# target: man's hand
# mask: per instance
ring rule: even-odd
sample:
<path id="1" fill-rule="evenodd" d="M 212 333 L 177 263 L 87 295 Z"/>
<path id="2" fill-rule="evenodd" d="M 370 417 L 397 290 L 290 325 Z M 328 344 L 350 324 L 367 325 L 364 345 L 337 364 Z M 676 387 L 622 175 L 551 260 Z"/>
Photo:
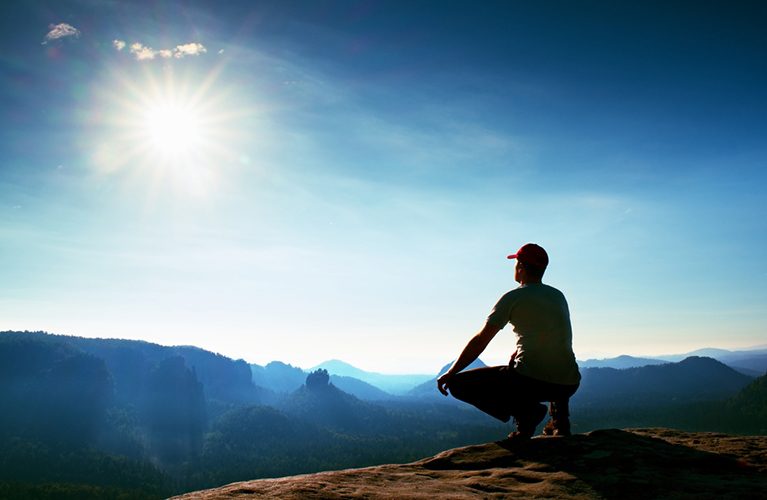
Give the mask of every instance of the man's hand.
<path id="1" fill-rule="evenodd" d="M 437 383 L 438 381 L 438 388 L 441 393 L 446 396 L 448 395 L 449 382 L 452 377 L 452 373 L 449 371 L 444 374 L 438 378 Z"/>
<path id="2" fill-rule="evenodd" d="M 517 355 L 517 351 L 516 349 L 512 355 L 511 355 L 510 359 L 509 366 L 512 366 L 513 365 Z"/>

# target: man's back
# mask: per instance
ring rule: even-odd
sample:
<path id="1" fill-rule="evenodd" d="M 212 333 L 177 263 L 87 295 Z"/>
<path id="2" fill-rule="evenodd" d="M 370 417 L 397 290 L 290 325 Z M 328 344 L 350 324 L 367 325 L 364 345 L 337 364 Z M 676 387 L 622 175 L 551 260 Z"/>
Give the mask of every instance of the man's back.
<path id="1" fill-rule="evenodd" d="M 517 337 L 517 352 L 515 360 L 515 369 L 520 374 L 553 383 L 569 385 L 580 382 L 580 376 L 572 349 L 572 333 L 568 306 L 564 295 L 554 287 L 540 283 L 528 283 L 508 292 L 497 303 L 487 321 L 492 324 L 501 328 L 510 322 Z"/>

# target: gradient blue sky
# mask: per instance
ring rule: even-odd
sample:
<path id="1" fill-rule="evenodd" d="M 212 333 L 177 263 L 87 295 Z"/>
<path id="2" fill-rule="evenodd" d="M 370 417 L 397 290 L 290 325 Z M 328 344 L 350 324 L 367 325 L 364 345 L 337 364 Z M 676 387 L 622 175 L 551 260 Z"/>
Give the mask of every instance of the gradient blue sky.
<path id="1" fill-rule="evenodd" d="M 48 1 L 3 2 L 0 34 L 0 330 L 39 330 L 68 335 L 141 339 L 168 345 L 189 344 L 261 364 L 276 359 L 306 368 L 335 357 L 370 371 L 432 373 L 456 357 L 504 292 L 515 286 L 509 254 L 531 240 L 547 248 L 552 261 L 544 281 L 561 289 L 570 300 L 576 355 L 581 359 L 621 354 L 654 355 L 687 352 L 701 347 L 744 348 L 767 343 L 767 3 L 721 2 L 177 1 Z M 203 132 L 171 152 L 145 117 L 170 102 L 192 114 Z M 513 333 L 507 327 L 481 357 L 488 363 L 505 363 L 514 347 Z"/>

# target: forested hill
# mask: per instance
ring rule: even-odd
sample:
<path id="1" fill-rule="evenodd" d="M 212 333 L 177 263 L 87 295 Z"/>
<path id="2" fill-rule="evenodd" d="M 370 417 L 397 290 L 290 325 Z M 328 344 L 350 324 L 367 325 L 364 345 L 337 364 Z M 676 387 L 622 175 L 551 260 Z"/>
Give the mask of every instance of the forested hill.
<path id="1" fill-rule="evenodd" d="M 0 341 L 3 347 L 2 354 L 12 366 L 26 366 L 29 370 L 48 368 L 59 358 L 76 353 L 83 353 L 104 360 L 114 380 L 116 403 L 133 402 L 142 389 L 146 376 L 158 362 L 176 356 L 183 358 L 185 367 L 194 372 L 197 379 L 205 385 L 206 398 L 234 403 L 255 402 L 265 393 L 253 384 L 250 366 L 244 360 L 236 360 L 192 346 L 164 346 L 143 341 L 116 339 L 96 339 L 71 336 L 54 335 L 43 332 L 0 332 Z M 48 354 L 38 358 L 40 349 Z"/>
<path id="2" fill-rule="evenodd" d="M 711 358 L 699 357 L 689 357 L 677 363 L 669 363 L 624 369 L 604 368 L 587 368 L 581 370 L 582 378 L 581 387 L 571 400 L 571 406 L 587 405 L 593 407 L 606 406 L 655 405 L 674 404 L 697 401 L 722 399 L 733 396 L 741 389 L 752 382 L 753 378 L 738 372 L 722 363 Z"/>
<path id="3" fill-rule="evenodd" d="M 77 483 L 81 486 L 57 486 L 58 490 L 82 491 L 82 482 L 95 488 L 116 488 L 120 491 L 102 490 L 100 498 L 163 498 L 173 493 L 220 485 L 230 481 L 402 461 L 412 461 L 448 448 L 493 440 L 508 433 L 508 428 L 475 410 L 414 404 L 390 409 L 362 401 L 334 386 L 324 370 L 303 376 L 306 383 L 290 393 L 276 394 L 253 384 L 250 365 L 192 347 L 167 347 L 141 341 L 92 339 L 52 335 L 41 332 L 0 332 L 0 467 L 0 492 L 10 480 L 15 490 L 33 492 L 41 489 L 15 483 Z M 257 436 L 259 440 L 252 443 L 247 436 Z M 282 364 L 293 375 L 297 370 Z"/>
<path id="4" fill-rule="evenodd" d="M 270 394 L 252 383 L 249 364 L 192 347 L 167 347 L 142 341 L 97 339 L 52 335 L 41 332 L 1 332 L 0 337 L 0 402 L 5 410 L 0 415 L 0 433 L 7 438 L 14 437 L 73 446 L 96 444 L 106 450 L 138 460 L 151 459 L 165 469 L 173 471 L 189 457 L 201 453 L 209 420 L 239 404 L 259 403 Z"/>
<path id="5" fill-rule="evenodd" d="M 140 386 L 135 379 L 137 373 L 144 372 L 149 365 L 173 356 L 183 357 L 186 368 L 194 371 L 198 380 L 204 385 L 206 398 L 234 403 L 258 402 L 265 393 L 253 384 L 250 366 L 243 360 L 233 360 L 225 356 L 192 346 L 164 346 L 142 341 L 114 339 L 93 339 L 78 337 L 56 337 L 79 348 L 90 354 L 105 360 L 115 378 L 117 393 L 125 395 L 129 397 L 135 395 Z"/>

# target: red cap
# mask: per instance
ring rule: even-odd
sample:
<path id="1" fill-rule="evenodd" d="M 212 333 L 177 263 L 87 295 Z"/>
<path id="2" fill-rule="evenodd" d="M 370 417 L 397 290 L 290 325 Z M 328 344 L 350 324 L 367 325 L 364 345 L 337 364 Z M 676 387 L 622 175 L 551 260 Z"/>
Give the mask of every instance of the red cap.
<path id="1" fill-rule="evenodd" d="M 526 263 L 542 267 L 547 267 L 549 260 L 546 251 L 538 245 L 533 243 L 528 243 L 520 248 L 516 254 L 510 255 L 509 254 L 508 259 L 517 259 Z"/>

